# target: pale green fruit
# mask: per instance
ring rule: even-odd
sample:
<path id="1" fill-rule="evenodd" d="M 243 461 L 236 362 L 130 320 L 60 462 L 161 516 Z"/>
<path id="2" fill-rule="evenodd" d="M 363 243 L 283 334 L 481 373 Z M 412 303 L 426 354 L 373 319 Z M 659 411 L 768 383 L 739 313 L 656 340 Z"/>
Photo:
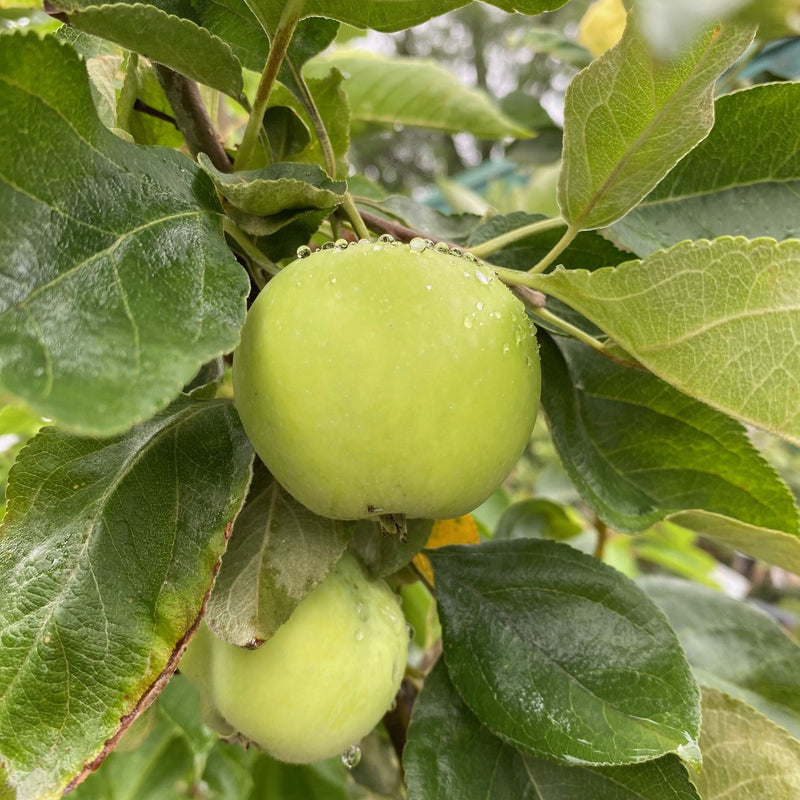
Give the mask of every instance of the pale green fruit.
<path id="1" fill-rule="evenodd" d="M 292 263 L 271 280 L 250 309 L 234 359 L 233 376 L 235 399 L 246 431 L 261 459 L 284 487 L 311 511 L 327 517 L 353 520 L 387 513 L 436 519 L 461 516 L 483 502 L 504 479 L 526 446 L 537 411 L 540 387 L 540 365 L 534 331 L 519 300 L 486 267 L 466 258 L 402 245 L 365 242 L 350 248 L 321 251 Z"/>
<path id="2" fill-rule="evenodd" d="M 295 763 L 308 763 L 336 755 L 358 742 L 374 728 L 393 701 L 402 680 L 407 658 L 408 634 L 399 602 L 384 582 L 368 580 L 356 559 L 347 552 L 330 574 L 301 602 L 287 622 L 258 650 L 246 650 L 214 638 L 212 665 L 213 691 L 218 710 L 235 729 L 280 760 Z"/>

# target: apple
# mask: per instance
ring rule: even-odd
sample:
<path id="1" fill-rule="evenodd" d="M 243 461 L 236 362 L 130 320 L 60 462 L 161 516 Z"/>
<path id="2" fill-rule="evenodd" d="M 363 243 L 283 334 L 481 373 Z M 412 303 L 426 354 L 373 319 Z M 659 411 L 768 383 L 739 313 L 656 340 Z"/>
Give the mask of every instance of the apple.
<path id="1" fill-rule="evenodd" d="M 267 283 L 249 310 L 233 365 L 234 397 L 245 429 L 262 461 L 289 493 L 315 513 L 329 518 L 354 519 L 392 515 L 438 519 L 459 517 L 481 504 L 504 479 L 526 446 L 537 413 L 540 389 L 540 367 L 534 329 L 520 300 L 474 257 L 440 251 L 417 239 L 409 245 L 363 240 L 355 245 L 321 250 L 293 262 Z"/>
<path id="2" fill-rule="evenodd" d="M 362 739 L 375 727 L 392 703 L 402 680 L 407 660 L 408 632 L 398 598 L 383 581 L 369 580 L 354 555 L 347 552 L 334 568 L 299 604 L 287 622 L 259 649 L 251 650 L 230 645 L 209 632 L 211 648 L 210 671 L 213 697 L 218 711 L 234 729 L 279 760 L 295 763 L 309 763 L 339 754 Z"/>

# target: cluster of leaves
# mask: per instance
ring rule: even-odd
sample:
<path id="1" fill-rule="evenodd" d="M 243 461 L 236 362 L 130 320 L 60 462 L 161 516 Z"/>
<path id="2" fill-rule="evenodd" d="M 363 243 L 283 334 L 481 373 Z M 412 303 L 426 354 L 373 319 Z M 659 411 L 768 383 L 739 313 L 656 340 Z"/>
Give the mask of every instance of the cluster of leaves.
<path id="1" fill-rule="evenodd" d="M 0 436 L 8 436 L 0 478 L 12 456 L 0 547 L 0 799 L 50 798 L 74 788 L 78 796 L 173 797 L 376 796 L 404 792 L 382 775 L 363 775 L 360 789 L 338 764 L 290 768 L 218 740 L 199 722 L 191 687 L 170 678 L 201 617 L 229 641 L 244 645 L 268 638 L 349 546 L 377 576 L 408 580 L 408 564 L 429 539 L 432 521 L 414 521 L 406 543 L 381 539 L 372 523 L 341 523 L 314 517 L 257 468 L 225 383 L 224 357 L 236 346 L 249 295 L 310 240 L 386 232 L 445 240 L 485 258 L 527 300 L 540 329 L 544 410 L 554 447 L 598 530 L 635 535 L 658 523 L 663 536 L 698 536 L 800 574 L 798 511 L 791 492 L 749 441 L 744 422 L 800 445 L 800 216 L 798 212 L 800 84 L 773 83 L 714 98 L 715 84 L 751 46 L 755 28 L 742 18 L 707 30 L 700 19 L 667 60 L 647 40 L 654 4 L 641 0 L 620 43 L 577 74 L 566 96 L 558 217 L 443 215 L 400 197 L 357 196 L 347 157 L 361 122 L 417 125 L 491 138 L 527 136 L 528 130 L 445 73 L 414 62 L 324 51 L 342 23 L 380 30 L 401 30 L 463 4 L 461 0 L 383 2 L 239 0 L 141 3 L 58 0 L 47 5 L 60 24 L 47 36 L 11 30 L 0 37 L 0 374 Z M 443 658 L 424 676 L 403 755 L 408 798 L 571 797 L 713 800 L 747 785 L 745 797 L 790 798 L 800 789 L 800 648 L 769 619 L 744 604 L 690 583 L 651 578 L 637 584 L 607 564 L 553 538 L 571 539 L 585 527 L 561 505 L 539 501 L 508 509 L 483 543 L 429 550 L 433 584 L 413 583 L 402 591 L 426 668 L 440 633 Z M 536 14 L 564 5 L 565 0 L 495 0 L 502 10 Z M 373 752 L 391 762 L 380 736 Z M 208 109 L 227 127 L 216 131 Z"/>

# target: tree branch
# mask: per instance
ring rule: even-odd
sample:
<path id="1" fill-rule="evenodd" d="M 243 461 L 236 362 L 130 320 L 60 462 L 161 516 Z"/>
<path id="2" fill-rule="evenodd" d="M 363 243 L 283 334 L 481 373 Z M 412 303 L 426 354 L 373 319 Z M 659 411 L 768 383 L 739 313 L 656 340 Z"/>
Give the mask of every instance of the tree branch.
<path id="1" fill-rule="evenodd" d="M 161 64 L 153 63 L 153 69 L 175 114 L 175 121 L 185 140 L 191 154 L 194 158 L 201 152 L 207 155 L 217 169 L 224 172 L 232 172 L 232 164 L 210 119 L 195 82 L 184 76 Z"/>

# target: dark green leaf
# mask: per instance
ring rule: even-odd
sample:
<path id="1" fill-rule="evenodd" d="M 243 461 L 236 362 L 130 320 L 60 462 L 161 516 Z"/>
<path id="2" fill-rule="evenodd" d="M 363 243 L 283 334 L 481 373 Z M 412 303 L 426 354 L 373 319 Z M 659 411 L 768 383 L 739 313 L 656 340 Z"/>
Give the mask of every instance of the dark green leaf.
<path id="1" fill-rule="evenodd" d="M 266 110 L 263 122 L 264 129 L 269 145 L 272 163 L 283 161 L 305 149 L 311 143 L 311 135 L 307 126 L 294 110 L 285 106 L 274 106 Z"/>
<path id="2" fill-rule="evenodd" d="M 352 796 L 346 787 L 348 778 L 340 757 L 310 765 L 284 764 L 263 754 L 255 764 L 253 770 L 254 790 L 247 800 L 316 800 L 351 800 Z"/>
<path id="3" fill-rule="evenodd" d="M 732 26 L 707 31 L 673 61 L 662 61 L 655 57 L 630 19 L 621 42 L 594 61 L 574 78 L 566 94 L 564 117 L 564 157 L 559 186 L 559 203 L 563 215 L 573 228 L 581 230 L 603 227 L 619 219 L 642 199 L 686 153 L 705 137 L 713 125 L 713 92 L 716 79 L 741 56 L 752 40 L 753 28 Z"/>
<path id="4" fill-rule="evenodd" d="M 545 540 L 510 540 L 470 546 L 452 546 L 426 551 L 433 564 L 443 633 L 444 655 L 450 677 L 471 710 L 494 734 L 528 754 L 547 757 L 565 764 L 623 764 L 647 761 L 673 751 L 697 762 L 696 738 L 699 725 L 698 691 L 680 646 L 665 617 L 637 586 L 614 569 L 565 545 Z"/>
<path id="5" fill-rule="evenodd" d="M 698 795 L 688 780 L 686 771 L 677 757 L 669 756 L 642 764 L 612 767 L 566 766 L 522 754 L 490 733 L 478 720 L 464 703 L 451 683 L 441 661 L 426 678 L 422 691 L 414 707 L 404 758 L 410 800 L 559 800 L 698 800 Z"/>
<path id="6" fill-rule="evenodd" d="M 318 17 L 312 17 L 300 21 L 293 34 L 287 55 L 282 64 L 279 74 L 279 79 L 299 100 L 304 97 L 302 70 L 307 61 L 324 50 L 335 40 L 339 27 L 339 23 L 333 19 Z M 323 74 L 316 77 L 325 77 Z"/>
<path id="7" fill-rule="evenodd" d="M 606 523 L 621 531 L 638 532 L 678 510 L 704 509 L 736 518 L 757 526 L 795 532 L 798 526 L 798 513 L 791 492 L 753 446 L 740 423 L 684 395 L 646 371 L 624 366 L 576 341 L 540 335 L 544 377 L 542 402 L 561 461 L 586 502 Z"/>
<path id="8" fill-rule="evenodd" d="M 686 239 L 713 238 L 724 235 L 769 236 L 779 240 L 800 236 L 800 216 L 797 199 L 800 188 L 800 153 L 796 133 L 800 125 L 800 83 L 776 83 L 758 86 L 718 98 L 715 104 L 716 121 L 710 134 L 667 175 L 641 204 L 613 226 L 612 237 L 642 256 Z"/>
<path id="9" fill-rule="evenodd" d="M 43 429 L 22 452 L 10 474 L 7 511 L 0 534 L 0 699 L 0 751 L 20 800 L 64 788 L 70 780 L 103 756 L 140 704 L 157 693 L 175 665 L 183 639 L 196 622 L 223 551 L 229 527 L 242 502 L 249 477 L 252 451 L 230 401 L 197 402 L 183 397 L 149 421 L 116 438 L 104 440 L 67 435 L 53 428 Z"/>
<path id="10" fill-rule="evenodd" d="M 133 146 L 109 132 L 96 116 L 84 66 L 74 50 L 53 40 L 20 35 L 5 38 L 0 53 L 0 251 L 7 255 L 0 263 L 0 385 L 8 392 L 68 429 L 101 434 L 113 434 L 147 417 L 171 400 L 204 362 L 235 347 L 244 315 L 249 280 L 226 246 L 221 233 L 221 215 L 211 182 L 186 156 L 171 150 Z"/>
<path id="11" fill-rule="evenodd" d="M 386 534 L 381 531 L 379 523 L 371 520 L 361 520 L 357 525 L 351 546 L 373 577 L 384 577 L 393 573 L 405 566 L 427 543 L 434 525 L 433 520 L 411 519 L 407 521 L 408 534 L 406 542 L 399 536 Z"/>
<path id="12" fill-rule="evenodd" d="M 243 91 L 242 66 L 227 43 L 192 21 L 163 11 L 154 4 L 118 2 L 101 5 L 93 4 L 92 0 L 79 3 L 54 1 L 51 5 L 57 10 L 68 11 L 70 24 L 90 34 L 113 41 L 124 47 L 238 99 Z"/>
<path id="13" fill-rule="evenodd" d="M 636 261 L 594 271 L 557 269 L 546 275 L 531 275 L 528 284 L 569 304 L 611 336 L 622 348 L 658 376 L 685 393 L 728 414 L 800 444 L 800 306 L 796 303 L 800 293 L 800 240 L 747 239 L 724 237 L 711 241 L 684 242 Z"/>
<path id="14" fill-rule="evenodd" d="M 698 682 L 726 692 L 748 703 L 786 729 L 796 738 L 800 738 L 800 645 L 786 635 L 775 621 L 750 604 L 730 598 L 716 591 L 685 581 L 660 577 L 640 579 L 640 585 L 666 614 L 684 649 Z"/>
<path id="15" fill-rule="evenodd" d="M 236 523 L 209 601 L 205 619 L 211 629 L 219 636 L 232 644 L 242 646 L 254 641 L 260 643 L 271 637 L 312 589 L 325 577 L 343 553 L 352 535 L 353 524 L 317 516 L 298 503 L 262 468 L 255 472 L 248 500 Z"/>

